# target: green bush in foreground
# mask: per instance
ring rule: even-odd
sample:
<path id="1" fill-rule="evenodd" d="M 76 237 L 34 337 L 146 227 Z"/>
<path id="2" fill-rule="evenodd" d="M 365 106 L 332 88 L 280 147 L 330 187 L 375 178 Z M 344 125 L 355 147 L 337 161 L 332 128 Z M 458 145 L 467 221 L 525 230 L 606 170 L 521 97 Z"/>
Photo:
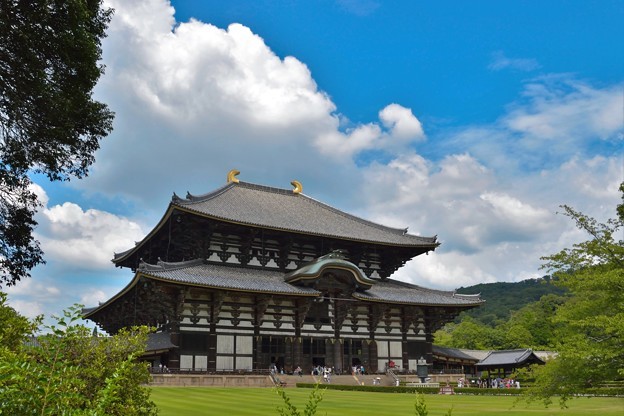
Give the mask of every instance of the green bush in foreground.
<path id="1" fill-rule="evenodd" d="M 7 296 L 0 292 L 0 328 L 18 327 L 24 331 L 20 334 L 0 330 L 0 415 L 35 415 L 108 416 L 157 415 L 156 405 L 149 399 L 149 390 L 142 386 L 150 380 L 146 365 L 135 360 L 143 352 L 149 330 L 145 327 L 124 330 L 113 336 L 93 336 L 90 329 L 77 323 L 80 318 L 80 306 L 74 306 L 57 319 L 57 324 L 44 328 L 47 333 L 33 337 L 34 332 L 41 322 L 40 318 L 30 322 L 5 304 Z"/>

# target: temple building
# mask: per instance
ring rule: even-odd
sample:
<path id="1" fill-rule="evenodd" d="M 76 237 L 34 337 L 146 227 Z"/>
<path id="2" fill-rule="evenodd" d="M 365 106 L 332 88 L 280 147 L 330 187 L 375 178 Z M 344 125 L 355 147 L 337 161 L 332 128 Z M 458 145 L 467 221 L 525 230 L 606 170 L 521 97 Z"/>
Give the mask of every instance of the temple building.
<path id="1" fill-rule="evenodd" d="M 432 333 L 464 311 L 484 302 L 477 296 L 430 289 L 391 279 L 391 275 L 411 259 L 434 250 L 439 246 L 436 237 L 424 237 L 411 234 L 405 229 L 390 228 L 349 214 L 304 195 L 300 182 L 292 181 L 293 189 L 282 189 L 238 181 L 238 171 L 230 171 L 225 186 L 205 195 L 180 197 L 174 194 L 164 216 L 149 234 L 133 248 L 114 255 L 114 265 L 131 269 L 135 276 L 126 287 L 105 303 L 84 311 L 85 316 L 110 334 L 133 324 L 157 327 L 157 345 L 153 358 L 175 371 L 247 371 L 267 369 L 274 365 L 288 372 L 299 366 L 307 371 L 314 365 L 333 366 L 338 372 L 360 365 L 373 372 L 384 371 L 389 362 L 404 370 L 415 370 L 417 360 L 423 357 L 432 364 Z"/>

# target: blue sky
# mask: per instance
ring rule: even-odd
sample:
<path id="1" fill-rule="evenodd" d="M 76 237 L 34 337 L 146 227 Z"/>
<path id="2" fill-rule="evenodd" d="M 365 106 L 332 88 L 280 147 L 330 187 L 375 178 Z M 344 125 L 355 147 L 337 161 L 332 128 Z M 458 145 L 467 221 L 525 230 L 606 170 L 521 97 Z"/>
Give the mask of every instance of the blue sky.
<path id="1" fill-rule="evenodd" d="M 43 200 L 37 232 L 49 263 L 33 270 L 33 277 L 8 290 L 11 304 L 26 315 L 57 313 L 77 301 L 91 307 L 115 294 L 132 279 L 131 271 L 114 268 L 110 259 L 144 237 L 162 216 L 173 192 L 203 194 L 223 185 L 229 169 L 240 169 L 240 180 L 289 189 L 291 179 L 302 181 L 305 194 L 362 217 L 422 235 L 438 235 L 443 244 L 434 254 L 414 259 L 393 277 L 434 288 L 451 289 L 483 282 L 515 281 L 542 276 L 539 258 L 587 238 L 557 212 L 561 204 L 571 205 L 602 220 L 614 216 L 618 185 L 624 178 L 624 27 L 624 4 L 620 1 L 478 1 L 215 1 L 109 0 L 116 11 L 102 49 L 106 71 L 94 94 L 116 113 L 114 132 L 103 141 L 88 179 L 52 184 L 36 176 L 37 191 Z"/>

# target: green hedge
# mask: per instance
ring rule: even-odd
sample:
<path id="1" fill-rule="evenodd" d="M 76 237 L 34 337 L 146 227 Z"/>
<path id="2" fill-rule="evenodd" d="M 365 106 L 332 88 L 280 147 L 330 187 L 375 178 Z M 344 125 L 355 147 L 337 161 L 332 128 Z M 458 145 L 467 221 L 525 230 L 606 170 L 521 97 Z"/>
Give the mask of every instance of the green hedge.
<path id="1" fill-rule="evenodd" d="M 588 395 L 603 396 L 615 396 L 624 397 L 624 387 L 597 387 L 595 388 L 589 388 L 583 391 Z"/>
<path id="2" fill-rule="evenodd" d="M 428 394 L 437 394 L 440 390 L 437 388 L 422 388 L 398 386 L 391 386 L 351 385 L 322 384 L 320 388 L 325 388 L 333 390 L 354 391 L 383 392 L 381 393 L 414 393 L 416 392 Z M 316 384 L 310 383 L 296 383 L 296 387 L 301 388 L 314 388 Z"/>

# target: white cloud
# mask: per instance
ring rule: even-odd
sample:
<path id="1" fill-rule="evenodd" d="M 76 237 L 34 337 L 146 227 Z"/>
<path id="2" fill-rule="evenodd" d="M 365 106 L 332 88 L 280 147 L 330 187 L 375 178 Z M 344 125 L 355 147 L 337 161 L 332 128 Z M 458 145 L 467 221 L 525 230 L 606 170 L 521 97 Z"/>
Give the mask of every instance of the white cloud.
<path id="1" fill-rule="evenodd" d="M 79 205 L 69 202 L 48 207 L 48 196 L 41 186 L 34 184 L 33 187 L 43 205 L 37 216 L 38 226 L 36 230 L 35 237 L 40 241 L 47 260 L 62 262 L 87 270 L 100 269 L 106 269 L 111 267 L 111 259 L 114 253 L 126 250 L 142 239 L 145 233 L 137 223 L 125 218 L 104 211 L 93 209 L 83 210 Z"/>
<path id="2" fill-rule="evenodd" d="M 425 135 L 420 122 L 409 109 L 397 104 L 390 104 L 379 112 L 380 124 L 376 123 L 361 124 L 342 131 L 336 128 L 317 133 L 315 144 L 321 154 L 331 157 L 338 162 L 350 159 L 362 151 L 371 150 L 376 150 L 391 154 L 398 154 L 405 150 L 407 144 L 425 139 Z"/>
<path id="3" fill-rule="evenodd" d="M 91 291 L 81 295 L 80 302 L 81 304 L 89 306 L 95 306 L 108 300 L 113 294 L 108 293 L 108 294 L 103 291 L 98 289 L 95 289 Z"/>
<path id="4" fill-rule="evenodd" d="M 413 114 L 411 110 L 404 107 L 398 104 L 390 104 L 379 113 L 379 117 L 385 127 L 391 130 L 390 136 L 399 139 L 419 139 L 417 140 L 424 139 L 425 135 L 420 122 Z"/>
<path id="5" fill-rule="evenodd" d="M 618 85 L 599 89 L 568 77 L 550 77 L 527 84 L 523 95 L 528 102 L 512 107 L 508 115 L 502 119 L 503 126 L 514 132 L 522 135 L 523 139 L 531 143 L 543 143 L 547 140 L 559 140 L 565 146 L 584 140 L 609 139 L 615 138 L 622 142 L 622 130 L 624 126 L 624 117 L 622 113 L 624 102 L 624 90 L 622 85 Z"/>
<path id="6" fill-rule="evenodd" d="M 8 304 L 21 314 L 29 318 L 33 318 L 39 315 L 44 314 L 47 310 L 46 305 L 54 302 L 62 297 L 62 292 L 58 285 L 48 283 L 45 284 L 34 279 L 24 279 L 17 284 L 3 289 L 8 295 Z"/>
<path id="7" fill-rule="evenodd" d="M 547 272 L 540 270 L 540 257 L 556 252 L 590 237 L 576 229 L 573 222 L 558 213 L 560 205 L 567 204 L 602 221 L 615 216 L 615 207 L 619 200 L 617 189 L 624 176 L 624 156 L 620 153 L 612 156 L 595 156 L 587 160 L 576 156 L 551 168 L 535 172 L 506 171 L 497 165 L 495 169 L 486 167 L 471 154 L 450 155 L 435 163 L 414 154 L 400 156 L 386 165 L 376 164 L 365 170 L 365 179 L 367 217 L 383 223 L 399 227 L 409 226 L 412 233 L 424 235 L 437 234 L 442 244 L 432 255 L 418 257 L 399 270 L 394 277 L 424 285 L 449 289 L 479 283 L 497 281 L 516 281 L 541 276 Z M 504 130 L 499 130 L 500 137 L 504 138 Z M 510 157 L 501 151 L 501 157 Z"/>
<path id="8" fill-rule="evenodd" d="M 43 305 L 39 302 L 35 301 L 30 301 L 16 300 L 9 302 L 10 306 L 16 310 L 20 314 L 28 318 L 32 319 L 44 313 Z"/>
<path id="9" fill-rule="evenodd" d="M 540 68 L 539 64 L 536 59 L 530 58 L 510 58 L 506 57 L 502 51 L 497 51 L 492 54 L 492 61 L 488 66 L 489 70 L 498 71 L 505 69 L 510 69 L 522 71 L 527 72 L 535 70 Z"/>
<path id="10" fill-rule="evenodd" d="M 371 151 L 392 154 L 400 153 L 413 141 L 423 140 L 425 136 L 420 122 L 409 109 L 393 103 L 380 110 L 379 120 L 355 125 L 339 114 L 328 94 L 319 89 L 308 67 L 293 56 L 278 57 L 258 34 L 242 24 L 231 24 L 226 29 L 195 20 L 176 23 L 173 10 L 165 1 L 145 0 L 131 2 L 110 0 L 116 11 L 104 43 L 104 62 L 107 70 L 98 87 L 98 98 L 108 103 L 116 113 L 115 132 L 103 142 L 90 176 L 73 186 L 132 199 L 137 203 L 158 198 L 162 201 L 174 191 L 182 193 L 187 190 L 200 193 L 222 184 L 226 173 L 234 167 L 242 171 L 240 179 L 264 177 L 269 185 L 272 180 L 287 186 L 293 175 L 302 181 L 331 180 L 337 174 L 353 183 L 358 174 L 355 161 L 360 152 Z M 344 182 L 333 184 L 343 192 L 351 188 Z M 139 177 L 143 180 L 127 180 Z"/>

